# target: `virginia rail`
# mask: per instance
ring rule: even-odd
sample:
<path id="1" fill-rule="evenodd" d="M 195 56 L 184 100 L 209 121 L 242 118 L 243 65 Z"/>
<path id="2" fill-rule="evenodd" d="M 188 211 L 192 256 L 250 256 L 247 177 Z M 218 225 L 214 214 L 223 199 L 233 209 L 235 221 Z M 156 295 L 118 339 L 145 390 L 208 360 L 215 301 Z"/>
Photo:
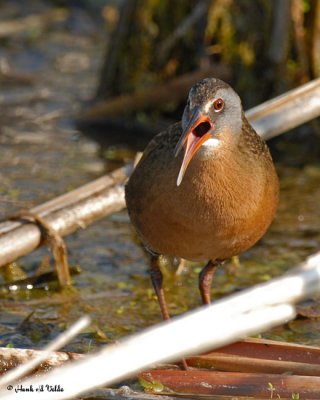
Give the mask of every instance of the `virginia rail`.
<path id="1" fill-rule="evenodd" d="M 222 261 L 243 252 L 255 244 L 263 235 L 271 223 L 277 207 L 279 186 L 277 176 L 268 147 L 247 121 L 243 111 L 240 98 L 229 85 L 219 79 L 207 78 L 197 83 L 191 88 L 181 122 L 176 123 L 154 137 L 148 145 L 126 186 L 126 201 L 131 220 L 145 246 L 152 254 L 150 274 L 164 319 L 170 319 L 162 287 L 162 275 L 157 262 L 157 253 L 197 261 L 210 260 L 199 275 L 199 286 L 203 303 L 210 304 L 210 292 L 213 275 L 216 268 Z"/>

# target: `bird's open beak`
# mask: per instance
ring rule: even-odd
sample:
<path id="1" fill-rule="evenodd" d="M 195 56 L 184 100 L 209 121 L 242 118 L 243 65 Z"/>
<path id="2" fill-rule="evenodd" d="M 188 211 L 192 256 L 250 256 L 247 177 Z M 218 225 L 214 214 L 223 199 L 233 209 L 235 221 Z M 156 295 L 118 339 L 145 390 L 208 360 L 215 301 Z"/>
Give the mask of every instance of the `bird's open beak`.
<path id="1" fill-rule="evenodd" d="M 199 106 L 196 106 L 193 111 L 188 123 L 181 136 L 176 146 L 175 151 L 175 155 L 176 157 L 184 146 L 184 155 L 177 180 L 177 185 L 178 187 L 181 183 L 187 168 L 191 160 L 201 145 L 211 137 L 211 133 L 213 128 L 213 124 L 209 117 L 204 114 L 201 110 Z"/>

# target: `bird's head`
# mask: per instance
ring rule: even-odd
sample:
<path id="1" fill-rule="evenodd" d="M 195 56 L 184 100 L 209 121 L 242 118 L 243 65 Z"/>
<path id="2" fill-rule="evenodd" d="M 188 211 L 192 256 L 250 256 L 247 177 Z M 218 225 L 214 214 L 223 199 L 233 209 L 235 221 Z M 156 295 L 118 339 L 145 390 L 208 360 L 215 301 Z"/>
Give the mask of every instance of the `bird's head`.
<path id="1" fill-rule="evenodd" d="M 199 82 L 192 87 L 189 93 L 187 104 L 184 110 L 182 118 L 182 133 L 175 149 L 175 157 L 184 148 L 184 154 L 177 181 L 177 187 L 181 184 L 184 175 L 191 160 L 201 146 L 213 149 L 218 148 L 225 138 L 224 135 L 238 135 L 242 127 L 242 108 L 240 98 L 230 86 L 221 80 L 213 78 L 208 78 Z"/>

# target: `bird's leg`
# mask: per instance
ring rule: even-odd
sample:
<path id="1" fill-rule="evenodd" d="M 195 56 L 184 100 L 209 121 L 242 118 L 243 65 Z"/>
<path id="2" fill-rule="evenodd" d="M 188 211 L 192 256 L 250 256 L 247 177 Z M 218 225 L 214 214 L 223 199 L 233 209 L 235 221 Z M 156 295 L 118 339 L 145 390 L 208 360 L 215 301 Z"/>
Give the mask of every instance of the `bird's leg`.
<path id="1" fill-rule="evenodd" d="M 201 295 L 203 304 L 210 304 L 211 300 L 211 296 L 210 293 L 213 276 L 215 272 L 217 267 L 220 263 L 215 261 L 210 260 L 207 264 L 202 270 L 199 275 L 199 288 Z"/>
<path id="2" fill-rule="evenodd" d="M 150 265 L 150 274 L 153 286 L 159 303 L 163 319 L 168 321 L 170 318 L 164 294 L 163 287 L 163 276 L 158 264 L 158 256 L 152 255 Z M 187 370 L 188 368 L 186 361 L 183 358 L 180 363 L 183 370 Z"/>
<path id="3" fill-rule="evenodd" d="M 163 276 L 158 264 L 158 256 L 153 255 L 151 256 L 150 269 L 150 274 L 152 283 L 159 303 L 163 319 L 165 320 L 169 320 L 170 318 L 164 294 L 163 287 Z"/>

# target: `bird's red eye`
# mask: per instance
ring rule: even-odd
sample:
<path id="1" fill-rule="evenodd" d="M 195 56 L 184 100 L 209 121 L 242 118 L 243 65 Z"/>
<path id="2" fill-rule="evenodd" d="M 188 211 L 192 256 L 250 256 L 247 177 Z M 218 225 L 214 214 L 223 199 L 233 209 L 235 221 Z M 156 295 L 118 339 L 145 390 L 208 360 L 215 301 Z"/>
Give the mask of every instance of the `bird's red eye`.
<path id="1" fill-rule="evenodd" d="M 224 106 L 224 101 L 220 98 L 219 98 L 214 101 L 213 106 L 215 111 L 218 112 L 222 110 Z"/>

